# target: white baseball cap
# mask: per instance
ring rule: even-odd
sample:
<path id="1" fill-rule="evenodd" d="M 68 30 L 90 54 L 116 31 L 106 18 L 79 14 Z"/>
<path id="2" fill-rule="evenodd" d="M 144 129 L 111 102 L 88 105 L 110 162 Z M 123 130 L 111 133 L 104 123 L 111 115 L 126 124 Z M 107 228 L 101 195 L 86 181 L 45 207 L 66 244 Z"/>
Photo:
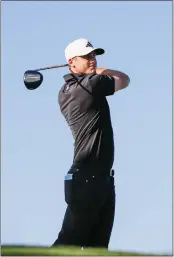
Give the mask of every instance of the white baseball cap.
<path id="1" fill-rule="evenodd" d="M 65 52 L 65 57 L 68 63 L 69 59 L 70 59 L 77 56 L 83 56 L 88 54 L 93 51 L 95 51 L 96 55 L 101 55 L 105 53 L 104 49 L 100 48 L 94 48 L 92 44 L 87 40 L 89 39 L 81 38 L 73 41 L 66 47 Z"/>

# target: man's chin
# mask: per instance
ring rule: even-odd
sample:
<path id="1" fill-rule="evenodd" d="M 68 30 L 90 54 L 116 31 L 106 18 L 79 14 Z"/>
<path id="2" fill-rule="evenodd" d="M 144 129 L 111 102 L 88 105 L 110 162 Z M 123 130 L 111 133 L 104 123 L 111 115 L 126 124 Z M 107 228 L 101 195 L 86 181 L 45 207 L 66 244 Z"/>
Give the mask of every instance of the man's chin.
<path id="1" fill-rule="evenodd" d="M 96 68 L 91 68 L 87 70 L 86 71 L 84 74 L 96 74 Z"/>
<path id="2" fill-rule="evenodd" d="M 90 73 L 95 74 L 96 72 L 96 68 L 91 68 L 90 71 Z"/>

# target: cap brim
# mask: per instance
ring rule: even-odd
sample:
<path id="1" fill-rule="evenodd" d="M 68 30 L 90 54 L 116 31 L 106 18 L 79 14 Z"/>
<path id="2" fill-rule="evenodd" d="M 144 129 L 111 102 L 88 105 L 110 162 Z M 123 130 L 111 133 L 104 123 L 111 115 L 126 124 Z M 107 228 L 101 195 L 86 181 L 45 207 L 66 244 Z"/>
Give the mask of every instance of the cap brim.
<path id="1" fill-rule="evenodd" d="M 97 48 L 95 50 L 94 48 L 94 52 L 97 54 L 95 55 L 101 55 L 105 53 L 105 50 L 101 48 Z"/>
<path id="2" fill-rule="evenodd" d="M 80 53 L 75 56 L 84 56 L 92 52 L 95 52 L 96 55 L 101 55 L 105 53 L 104 49 L 100 48 L 92 48 L 94 49 L 89 49 L 85 52 L 82 53 L 84 54 Z"/>

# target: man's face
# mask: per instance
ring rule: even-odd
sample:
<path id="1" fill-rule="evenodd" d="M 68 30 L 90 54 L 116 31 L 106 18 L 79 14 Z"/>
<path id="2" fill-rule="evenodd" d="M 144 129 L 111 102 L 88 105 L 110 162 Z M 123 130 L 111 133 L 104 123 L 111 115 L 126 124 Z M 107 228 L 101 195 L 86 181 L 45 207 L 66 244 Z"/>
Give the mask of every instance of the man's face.
<path id="1" fill-rule="evenodd" d="M 88 74 L 95 73 L 96 71 L 97 65 L 96 56 L 95 52 L 92 52 L 84 56 L 78 57 L 80 56 L 72 58 L 69 63 L 71 67 L 71 70 L 73 66 L 73 72 L 81 74 Z"/>

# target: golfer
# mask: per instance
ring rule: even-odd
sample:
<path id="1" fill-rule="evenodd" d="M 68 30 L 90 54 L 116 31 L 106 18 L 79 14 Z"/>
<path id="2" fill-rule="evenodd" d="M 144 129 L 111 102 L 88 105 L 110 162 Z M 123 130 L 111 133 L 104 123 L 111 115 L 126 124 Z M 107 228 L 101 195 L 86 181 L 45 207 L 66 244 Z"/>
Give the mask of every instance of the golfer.
<path id="1" fill-rule="evenodd" d="M 72 133 L 74 140 L 74 154 L 72 164 L 64 179 L 65 197 L 67 207 L 62 226 L 57 239 L 52 246 L 61 245 L 67 245 L 83 247 L 93 247 L 108 248 L 114 220 L 115 212 L 115 193 L 113 164 L 114 160 L 114 139 L 109 107 L 106 97 L 112 95 L 116 92 L 127 87 L 130 81 L 129 77 L 122 72 L 103 68 L 97 68 L 97 63 L 96 56 L 104 54 L 104 49 L 100 48 L 95 48 L 87 39 L 81 38 L 70 43 L 65 50 L 65 56 L 69 65 L 70 73 L 64 76 L 65 82 L 59 93 L 58 100 L 61 111 Z"/>

